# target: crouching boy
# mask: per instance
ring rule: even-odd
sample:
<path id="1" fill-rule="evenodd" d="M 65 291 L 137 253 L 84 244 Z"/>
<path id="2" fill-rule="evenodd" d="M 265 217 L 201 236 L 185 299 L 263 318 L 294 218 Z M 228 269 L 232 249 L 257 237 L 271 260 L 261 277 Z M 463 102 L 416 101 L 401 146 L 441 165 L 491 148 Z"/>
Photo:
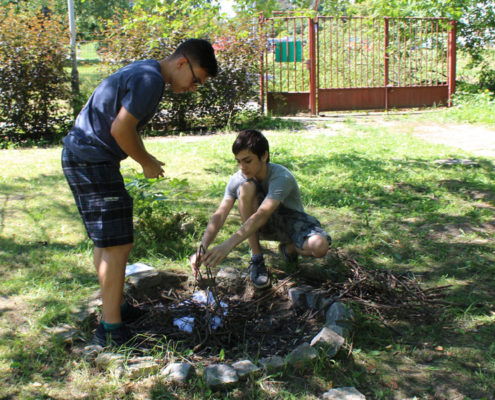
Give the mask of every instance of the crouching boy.
<path id="1" fill-rule="evenodd" d="M 304 212 L 298 185 L 294 177 L 289 170 L 281 165 L 270 162 L 269 145 L 264 135 L 256 130 L 244 130 L 239 133 L 232 147 L 232 151 L 239 166 L 239 171 L 232 175 L 226 187 L 224 197 L 218 208 L 210 219 L 202 239 L 200 249 L 189 259 L 195 276 L 198 272 L 198 265 L 204 264 L 209 267 L 214 267 L 219 263 L 241 242 L 248 239 L 251 250 L 251 258 L 249 268 L 250 278 L 256 288 L 263 288 L 270 285 L 270 279 L 264 261 L 259 239 L 280 241 L 279 250 L 286 262 L 297 262 L 298 255 L 305 256 L 322 257 L 326 255 L 331 241 L 329 236 L 322 228 L 318 220 Z M 243 224 L 237 231 L 224 242 L 209 250 L 208 248 L 222 227 L 236 200 Z"/>

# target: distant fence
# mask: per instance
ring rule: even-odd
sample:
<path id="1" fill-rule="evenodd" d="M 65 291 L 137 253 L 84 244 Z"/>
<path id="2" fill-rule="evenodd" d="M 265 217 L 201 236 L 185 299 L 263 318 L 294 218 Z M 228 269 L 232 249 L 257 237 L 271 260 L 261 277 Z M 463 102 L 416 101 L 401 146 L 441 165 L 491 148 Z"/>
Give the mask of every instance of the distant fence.
<path id="1" fill-rule="evenodd" d="M 314 18 L 287 16 L 277 16 L 263 20 L 268 44 L 263 62 L 265 71 L 262 77 L 263 92 L 266 92 L 267 109 L 272 112 L 283 114 L 307 111 L 313 113 L 330 110 L 365 109 L 387 109 L 393 107 L 412 107 L 448 103 L 455 88 L 455 40 L 456 22 L 441 18 L 396 18 L 332 17 L 320 16 Z"/>

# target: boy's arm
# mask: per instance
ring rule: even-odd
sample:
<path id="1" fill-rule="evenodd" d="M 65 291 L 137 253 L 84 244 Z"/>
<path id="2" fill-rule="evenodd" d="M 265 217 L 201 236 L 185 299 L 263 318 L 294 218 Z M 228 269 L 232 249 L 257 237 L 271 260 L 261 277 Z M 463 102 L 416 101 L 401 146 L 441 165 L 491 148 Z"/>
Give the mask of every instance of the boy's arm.
<path id="1" fill-rule="evenodd" d="M 265 225 L 269 218 L 280 204 L 280 201 L 268 198 L 265 198 L 256 212 L 247 219 L 237 232 L 232 235 L 231 237 L 221 244 L 206 252 L 205 256 L 203 258 L 204 263 L 210 267 L 214 267 L 226 257 L 232 250 L 236 246 L 257 231 L 264 225 Z"/>
<path id="2" fill-rule="evenodd" d="M 164 174 L 162 167 L 163 163 L 157 160 L 157 159 L 147 152 L 142 141 L 137 133 L 137 128 L 138 120 L 122 106 L 119 112 L 112 124 L 111 129 L 111 134 L 123 151 L 141 165 L 146 178 L 156 178 Z"/>
<path id="3" fill-rule="evenodd" d="M 236 199 L 230 198 L 224 198 L 218 208 L 215 212 L 211 217 L 204 233 L 201 243 L 206 250 L 208 247 L 215 238 L 218 232 L 224 224 L 226 219 L 232 208 Z"/>
<path id="4" fill-rule="evenodd" d="M 215 212 L 211 217 L 206 228 L 202 239 L 201 244 L 206 250 L 213 241 L 221 228 L 224 224 L 226 219 L 230 212 L 235 202 L 235 198 L 224 198 Z M 190 257 L 190 264 L 195 274 L 197 273 L 196 269 L 196 265 L 197 253 Z"/>

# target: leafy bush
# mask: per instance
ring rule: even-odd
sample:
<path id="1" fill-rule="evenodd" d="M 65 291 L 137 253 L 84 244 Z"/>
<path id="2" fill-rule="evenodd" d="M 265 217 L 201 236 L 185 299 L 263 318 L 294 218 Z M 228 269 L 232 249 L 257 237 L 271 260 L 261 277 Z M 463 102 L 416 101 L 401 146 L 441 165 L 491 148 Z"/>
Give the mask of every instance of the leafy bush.
<path id="1" fill-rule="evenodd" d="M 4 18 L 0 22 L 0 125 L 2 133 L 2 142 L 39 141 L 41 139 L 52 140 L 59 134 L 66 131 L 68 122 L 71 118 L 67 100 L 70 95 L 68 74 L 63 70 L 67 55 L 67 34 L 63 26 L 56 21 L 45 18 L 40 14 L 36 16 L 14 12 L 13 8 L 7 8 Z"/>
<path id="2" fill-rule="evenodd" d="M 194 92 L 183 94 L 167 93 L 162 102 L 163 109 L 153 121 L 152 129 L 159 131 L 175 128 L 181 130 L 189 129 L 204 126 L 224 126 L 235 123 L 240 115 L 245 109 L 248 102 L 256 97 L 258 85 L 257 76 L 257 46 L 255 42 L 251 43 L 237 37 L 222 37 L 222 49 L 215 52 L 220 68 L 217 77 L 208 80 Z"/>
<path id="3" fill-rule="evenodd" d="M 255 97 L 257 92 L 257 84 L 258 64 L 261 46 L 261 41 L 249 37 L 250 24 L 237 22 L 219 21 L 217 9 L 208 3 L 198 7 L 195 1 L 190 0 L 174 4 L 155 5 L 152 9 L 137 5 L 124 18 L 124 25 L 116 23 L 110 25 L 106 34 L 108 40 L 102 54 L 106 62 L 114 65 L 115 69 L 135 60 L 152 58 L 160 60 L 170 55 L 181 42 L 190 37 L 199 37 L 208 38 L 214 45 L 219 63 L 220 71 L 217 77 L 209 80 L 194 93 L 176 94 L 169 92 L 165 94 L 159 111 L 150 126 L 151 130 L 162 131 L 173 129 L 182 130 L 205 126 L 224 126 L 235 121 L 236 117 L 245 109 L 246 103 Z"/>
<path id="4" fill-rule="evenodd" d="M 485 64 L 481 70 L 480 73 L 479 82 L 479 86 L 484 89 L 487 89 L 494 93 L 495 93 L 495 70 L 490 68 L 489 66 Z"/>
<path id="5" fill-rule="evenodd" d="M 153 254 L 164 254 L 181 251 L 189 246 L 185 241 L 188 237 L 182 225 L 189 217 L 187 213 L 180 211 L 174 211 L 172 204 L 173 200 L 178 198 L 182 199 L 187 198 L 188 180 L 170 179 L 145 179 L 142 174 L 130 179 L 126 179 L 126 187 L 134 201 L 134 213 L 135 243 L 132 256 L 141 257 Z M 166 185 L 166 189 L 158 190 L 154 187 L 159 182 Z"/>

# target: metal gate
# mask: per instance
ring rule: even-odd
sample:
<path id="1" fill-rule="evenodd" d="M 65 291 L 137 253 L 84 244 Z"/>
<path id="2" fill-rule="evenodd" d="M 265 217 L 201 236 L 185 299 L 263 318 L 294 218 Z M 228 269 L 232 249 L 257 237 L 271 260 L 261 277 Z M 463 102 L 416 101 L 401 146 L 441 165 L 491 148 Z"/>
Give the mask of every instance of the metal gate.
<path id="1" fill-rule="evenodd" d="M 314 19 L 305 17 L 281 16 L 263 20 L 267 46 L 263 61 L 264 72 L 261 76 L 262 97 L 266 91 L 267 111 L 279 114 L 290 114 L 309 111 L 313 114 L 324 111 L 362 109 L 384 109 L 406 107 L 415 107 L 448 104 L 455 89 L 455 46 L 456 22 L 441 18 L 395 18 L 331 17 L 319 16 Z"/>

